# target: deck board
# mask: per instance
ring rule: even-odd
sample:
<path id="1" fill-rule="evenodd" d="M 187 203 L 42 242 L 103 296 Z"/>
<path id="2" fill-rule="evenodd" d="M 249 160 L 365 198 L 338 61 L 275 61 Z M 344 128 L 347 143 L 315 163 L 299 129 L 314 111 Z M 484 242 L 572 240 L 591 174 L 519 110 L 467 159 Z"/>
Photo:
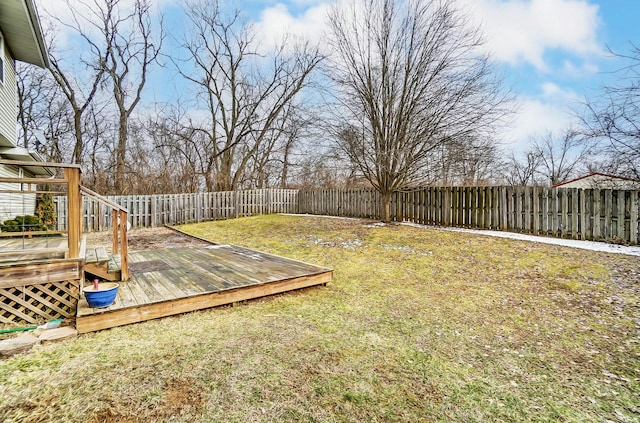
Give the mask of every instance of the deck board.
<path id="1" fill-rule="evenodd" d="M 132 292 L 129 284 L 124 283 L 120 284 L 118 298 L 121 302 L 121 306 L 124 308 L 134 306 L 138 304 Z"/>
<path id="2" fill-rule="evenodd" d="M 250 273 L 258 278 L 270 277 L 276 280 L 283 278 L 289 277 L 292 271 L 302 273 L 313 272 L 317 267 L 308 264 L 285 258 L 247 249 L 236 246 L 228 246 L 228 248 L 222 248 L 216 249 L 216 258 L 222 263 L 228 265 L 236 271 Z M 243 257 L 242 261 L 238 261 L 238 257 Z"/>
<path id="3" fill-rule="evenodd" d="M 191 247 L 133 252 L 129 254 L 129 262 L 137 264 L 132 268 L 130 281 L 120 283 L 120 288 L 116 302 L 108 308 L 94 309 L 89 307 L 85 300 L 81 300 L 78 307 L 76 325 L 78 332 L 83 333 L 217 306 L 331 282 L 332 270 L 294 260 L 233 245 L 217 245 L 215 246 Z"/>

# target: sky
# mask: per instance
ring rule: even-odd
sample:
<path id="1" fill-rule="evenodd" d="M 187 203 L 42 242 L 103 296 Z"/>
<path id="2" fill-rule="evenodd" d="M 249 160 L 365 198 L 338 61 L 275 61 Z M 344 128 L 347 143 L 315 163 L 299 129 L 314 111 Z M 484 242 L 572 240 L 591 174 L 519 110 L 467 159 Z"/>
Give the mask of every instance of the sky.
<path id="1" fill-rule="evenodd" d="M 548 133 L 559 133 L 575 124 L 576 120 L 573 110 L 579 109 L 585 98 L 595 97 L 601 85 L 614 81 L 616 71 L 628 63 L 608 52 L 629 53 L 632 47 L 630 41 L 640 46 L 640 0 L 462 0 L 473 22 L 482 27 L 486 42 L 485 46 L 516 96 L 517 112 L 504 132 L 505 148 L 523 151 L 532 139 Z M 223 5 L 240 9 L 247 18 L 255 24 L 262 40 L 276 39 L 288 32 L 322 44 L 325 31 L 325 18 L 332 1 L 314 0 L 248 0 L 239 2 L 220 0 Z M 153 0 L 156 9 L 164 14 L 169 33 L 179 37 L 185 24 L 180 15 L 181 0 Z M 183 89 L 179 86 L 166 82 L 180 79 L 164 77 L 158 70 L 151 80 L 149 89 L 156 100 L 165 100 Z M 36 0 L 38 7 L 64 18 L 64 7 L 59 5 L 63 0 Z M 64 43 L 64 33 L 57 37 Z"/>
<path id="2" fill-rule="evenodd" d="M 483 28 L 487 50 L 498 66 L 516 96 L 517 112 L 504 134 L 505 147 L 524 150 L 532 138 L 542 136 L 548 132 L 559 133 L 577 123 L 573 110 L 579 110 L 585 98 L 595 96 L 602 84 L 613 81 L 613 72 L 627 63 L 609 53 L 609 49 L 619 53 L 630 53 L 630 40 L 640 46 L 640 0 L 463 0 L 473 20 Z M 287 2 L 275 2 L 252 0 L 244 3 L 267 33 L 276 33 L 288 28 L 296 32 L 309 33 L 312 38 L 321 33 L 328 2 L 311 0 L 294 0 Z"/>

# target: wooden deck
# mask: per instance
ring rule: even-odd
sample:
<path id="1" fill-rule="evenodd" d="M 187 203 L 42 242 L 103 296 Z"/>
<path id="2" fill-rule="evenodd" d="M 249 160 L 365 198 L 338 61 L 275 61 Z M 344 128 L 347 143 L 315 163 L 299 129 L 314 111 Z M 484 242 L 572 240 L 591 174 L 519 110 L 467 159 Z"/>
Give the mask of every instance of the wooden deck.
<path id="1" fill-rule="evenodd" d="M 212 245 L 210 246 L 129 252 L 131 279 L 126 282 L 121 282 L 117 298 L 111 307 L 100 309 L 90 308 L 85 299 L 80 299 L 77 312 L 76 327 L 79 334 L 217 306 L 331 282 L 332 270 L 286 258 L 231 245 Z"/>

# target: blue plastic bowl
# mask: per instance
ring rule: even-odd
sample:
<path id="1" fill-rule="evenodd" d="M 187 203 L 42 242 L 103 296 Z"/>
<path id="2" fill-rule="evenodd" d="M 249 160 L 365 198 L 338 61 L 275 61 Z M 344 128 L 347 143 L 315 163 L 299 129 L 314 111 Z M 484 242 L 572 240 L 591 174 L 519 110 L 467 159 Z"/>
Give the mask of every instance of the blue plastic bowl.
<path id="1" fill-rule="evenodd" d="M 110 306 L 114 302 L 119 285 L 118 283 L 107 282 L 109 283 L 100 283 L 98 291 L 91 287 L 86 287 L 84 290 L 85 297 L 90 307 L 95 308 L 102 308 Z"/>

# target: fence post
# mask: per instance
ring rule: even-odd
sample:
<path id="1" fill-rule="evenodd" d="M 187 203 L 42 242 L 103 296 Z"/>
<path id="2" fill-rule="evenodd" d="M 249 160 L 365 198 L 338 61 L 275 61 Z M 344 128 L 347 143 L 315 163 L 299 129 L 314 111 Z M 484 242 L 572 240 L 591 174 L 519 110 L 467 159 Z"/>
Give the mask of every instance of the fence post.
<path id="1" fill-rule="evenodd" d="M 562 194 L 561 199 L 562 199 L 561 204 L 561 224 L 562 226 L 561 237 L 564 238 L 567 236 L 568 232 L 569 221 L 568 216 L 568 196 L 569 188 L 562 188 L 561 190 Z"/>
<path id="2" fill-rule="evenodd" d="M 638 243 L 638 234 L 639 204 L 639 198 L 640 191 L 630 191 L 630 221 L 629 228 L 630 226 L 629 242 L 634 245 Z"/>
<path id="3" fill-rule="evenodd" d="M 586 224 L 587 220 L 586 205 L 586 190 L 580 188 L 579 193 L 579 210 L 580 214 L 579 223 L 579 232 L 581 240 L 585 240 L 587 235 Z"/>
<path id="4" fill-rule="evenodd" d="M 605 206 L 604 210 L 605 214 L 604 219 L 604 238 L 608 239 L 612 237 L 612 190 L 607 188 L 604 192 L 605 202 Z"/>
<path id="5" fill-rule="evenodd" d="M 626 240 L 625 231 L 625 215 L 626 191 L 618 190 L 616 194 L 616 202 L 617 220 L 616 237 L 621 240 Z"/>
<path id="6" fill-rule="evenodd" d="M 599 189 L 594 189 L 593 192 L 593 226 L 592 224 L 593 230 L 593 239 L 597 241 L 602 238 L 601 225 L 600 219 L 601 205 L 601 195 Z"/>
<path id="7" fill-rule="evenodd" d="M 573 188 L 571 191 L 571 200 L 572 204 L 571 211 L 571 234 L 573 239 L 578 239 L 578 209 L 579 205 L 578 192 L 578 188 Z"/>
<path id="8" fill-rule="evenodd" d="M 239 217 L 240 197 L 240 192 L 238 191 L 234 191 L 233 194 L 233 199 L 234 215 L 233 213 L 234 218 L 238 218 Z"/>

